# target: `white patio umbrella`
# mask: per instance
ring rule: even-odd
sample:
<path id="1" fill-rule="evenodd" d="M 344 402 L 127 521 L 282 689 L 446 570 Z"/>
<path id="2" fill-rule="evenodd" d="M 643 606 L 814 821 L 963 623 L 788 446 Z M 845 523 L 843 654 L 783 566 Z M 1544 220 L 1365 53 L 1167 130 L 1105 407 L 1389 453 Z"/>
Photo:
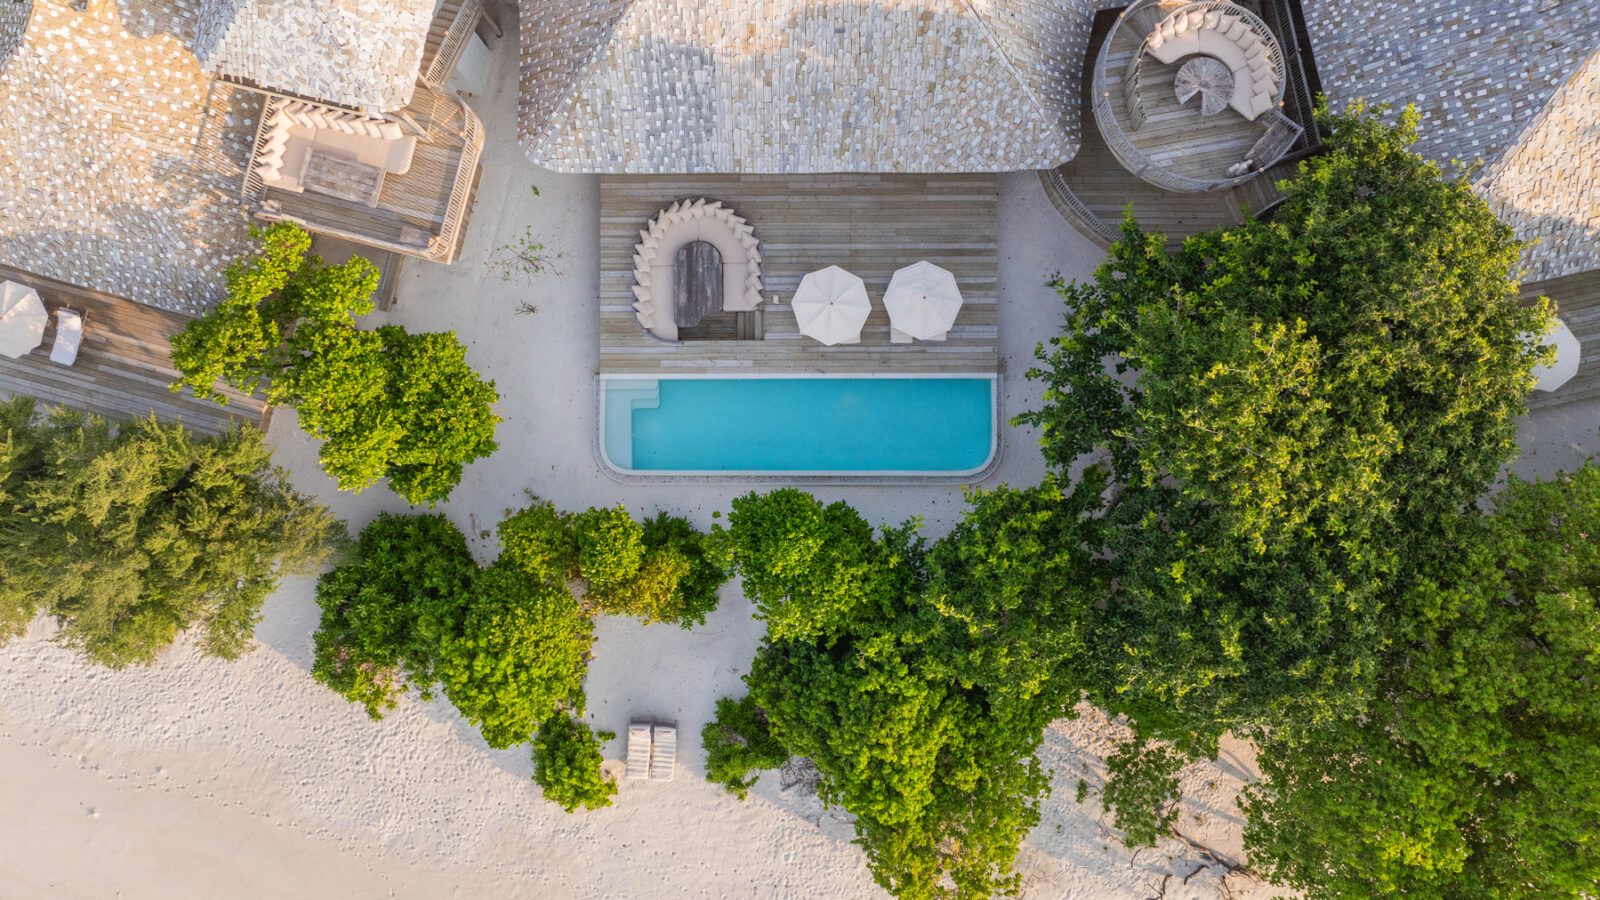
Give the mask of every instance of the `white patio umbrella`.
<path id="1" fill-rule="evenodd" d="M 919 340 L 929 340 L 950 330 L 962 306 L 963 301 L 954 276 L 949 271 L 924 260 L 896 271 L 884 295 L 884 304 L 889 313 L 892 327 Z"/>
<path id="2" fill-rule="evenodd" d="M 804 275 L 790 303 L 802 333 L 826 345 L 832 345 L 856 340 L 872 308 L 862 279 L 837 265 Z"/>
<path id="3" fill-rule="evenodd" d="M 1557 358 L 1552 364 L 1536 366 L 1532 372 L 1537 379 L 1536 390 L 1554 391 L 1575 376 L 1580 363 L 1580 342 L 1563 320 L 1556 319 L 1551 329 L 1543 338 L 1542 343 L 1556 347 Z"/>
<path id="4" fill-rule="evenodd" d="M 48 319 L 48 315 L 37 292 L 28 286 L 9 281 L 0 282 L 0 354 L 13 358 L 19 358 L 40 345 Z"/>

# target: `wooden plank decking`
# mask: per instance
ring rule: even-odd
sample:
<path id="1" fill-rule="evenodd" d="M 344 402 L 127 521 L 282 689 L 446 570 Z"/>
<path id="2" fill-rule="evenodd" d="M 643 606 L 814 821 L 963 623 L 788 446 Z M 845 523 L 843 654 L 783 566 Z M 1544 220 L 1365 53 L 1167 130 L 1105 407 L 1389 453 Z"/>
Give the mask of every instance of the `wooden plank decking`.
<path id="1" fill-rule="evenodd" d="M 1554 392 L 1534 391 L 1529 397 L 1529 408 L 1534 410 L 1563 404 L 1600 398 L 1600 269 L 1545 281 L 1525 283 L 1521 289 L 1525 297 L 1547 296 L 1555 303 L 1557 315 L 1566 323 L 1580 343 L 1580 363 L 1576 376 Z"/>
<path id="2" fill-rule="evenodd" d="M 260 425 L 267 410 L 262 397 L 247 397 L 230 390 L 228 407 L 197 398 L 187 389 L 181 394 L 172 394 L 167 386 L 178 377 L 170 362 L 169 339 L 191 320 L 180 314 L 95 292 L 0 265 L 0 279 L 24 283 L 36 288 L 51 316 L 42 345 L 17 360 L 0 355 L 0 396 L 32 396 L 46 404 L 64 405 L 120 422 L 154 414 L 165 420 L 180 420 L 193 431 L 209 434 L 221 433 L 231 421 Z M 48 359 L 55 336 L 55 310 L 63 305 L 87 315 L 84 337 L 75 365 L 67 368 Z"/>
<path id="3" fill-rule="evenodd" d="M 996 182 L 993 175 L 865 175 L 606 177 L 601 178 L 600 259 L 600 371 L 605 374 L 774 373 L 993 373 L 998 369 L 996 298 L 997 291 Z M 701 197 L 722 201 L 750 222 L 761 245 L 764 286 L 763 340 L 710 340 L 667 343 L 648 335 L 637 322 L 632 304 L 634 246 L 649 219 L 674 201 Z M 891 344 L 882 295 L 894 271 L 924 258 L 953 272 L 966 302 L 946 342 Z M 858 344 L 827 347 L 800 335 L 787 302 L 804 273 L 837 264 L 863 278 L 874 307 Z"/>

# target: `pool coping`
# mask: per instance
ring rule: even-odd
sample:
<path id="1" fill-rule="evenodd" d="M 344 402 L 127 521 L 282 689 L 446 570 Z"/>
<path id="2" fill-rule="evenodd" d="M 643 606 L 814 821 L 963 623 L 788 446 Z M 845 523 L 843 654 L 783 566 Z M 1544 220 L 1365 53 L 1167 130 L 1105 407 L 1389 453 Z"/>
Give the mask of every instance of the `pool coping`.
<path id="1" fill-rule="evenodd" d="M 741 372 L 737 374 L 701 373 L 667 374 L 599 373 L 592 379 L 595 425 L 590 434 L 591 450 L 601 471 L 614 482 L 633 485 L 700 484 L 839 485 L 844 484 L 894 486 L 976 484 L 991 476 L 998 468 L 1003 455 L 1003 377 L 999 372 L 794 374 Z M 605 382 L 609 380 L 724 379 L 751 379 L 755 378 L 809 378 L 901 379 L 914 378 L 959 379 L 984 379 L 990 382 L 994 418 L 989 457 L 982 466 L 968 472 L 951 474 L 891 472 L 788 472 L 766 473 L 743 471 L 721 472 L 651 471 L 617 468 L 604 452 Z"/>

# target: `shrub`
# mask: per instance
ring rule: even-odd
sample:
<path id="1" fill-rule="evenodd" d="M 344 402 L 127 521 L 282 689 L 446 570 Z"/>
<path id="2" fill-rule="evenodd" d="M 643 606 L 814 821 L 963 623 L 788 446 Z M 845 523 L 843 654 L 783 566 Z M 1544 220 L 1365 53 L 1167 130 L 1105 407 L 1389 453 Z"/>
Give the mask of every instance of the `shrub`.
<path id="1" fill-rule="evenodd" d="M 228 298 L 172 339 L 172 361 L 182 376 L 172 389 L 192 388 L 196 395 L 227 402 L 214 386 L 220 381 L 248 393 L 264 386 L 270 403 L 296 408 L 303 430 L 324 442 L 319 455 L 324 469 L 344 489 L 358 491 L 387 475 L 391 488 L 412 503 L 432 503 L 445 498 L 460 479 L 465 464 L 495 451 L 494 431 L 499 419 L 490 408 L 499 399 L 492 381 L 482 379 L 465 363 L 465 349 L 452 333 L 410 334 L 395 325 L 360 331 L 355 319 L 370 312 L 379 271 L 362 257 L 331 267 L 310 252 L 311 237 L 291 224 L 281 223 L 251 232 L 263 242 L 258 255 L 236 261 L 227 272 Z"/>
<path id="2" fill-rule="evenodd" d="M 501 557 L 512 562 L 531 576 L 546 581 L 562 582 L 578 576 L 578 546 L 567 516 L 556 509 L 553 504 L 536 500 L 527 507 L 509 515 L 501 521 L 497 530 L 501 546 Z"/>
<path id="3" fill-rule="evenodd" d="M 668 605 L 648 615 L 650 619 L 677 623 L 686 628 L 703 624 L 707 616 L 716 609 L 720 600 L 719 589 L 729 576 L 709 536 L 696 530 L 687 519 L 661 512 L 644 523 L 643 538 L 648 554 L 674 560 L 670 567 L 676 576 Z"/>
<path id="4" fill-rule="evenodd" d="M 616 734 L 609 732 L 595 733 L 585 724 L 562 712 L 546 718 L 540 726 L 533 750 L 535 769 L 533 779 L 542 789 L 546 797 L 571 814 L 581 807 L 588 811 L 612 805 L 611 796 L 617 792 L 616 782 L 602 773 L 601 743 L 614 739 Z"/>
<path id="5" fill-rule="evenodd" d="M 622 506 L 611 508 L 592 508 L 571 517 L 571 526 L 578 549 L 578 569 L 587 586 L 588 600 L 603 610 L 611 611 L 634 605 L 628 595 L 635 586 L 645 555 L 642 529 Z"/>
<path id="6" fill-rule="evenodd" d="M 508 560 L 501 560 L 483 570 L 472 583 L 469 604 L 459 633 L 446 639 L 439 650 L 438 672 L 446 694 L 465 718 L 479 727 L 487 744 L 500 750 L 528 739 L 533 730 L 562 704 L 579 696 L 588 650 L 593 640 L 591 624 L 565 587 L 534 579 Z"/>
<path id="7" fill-rule="evenodd" d="M 202 437 L 153 418 L 111 427 L 99 418 L 59 409 L 40 419 L 31 399 L 17 398 L 0 405 L 0 638 L 16 636 L 41 607 L 62 625 L 58 640 L 79 649 L 92 661 L 115 668 L 150 662 L 186 628 L 201 628 L 201 651 L 232 660 L 250 648 L 262 605 L 284 574 L 307 572 L 322 562 L 343 538 L 343 528 L 325 508 L 290 489 L 284 472 L 273 467 L 259 430 L 237 428 L 217 437 Z"/>
<path id="8" fill-rule="evenodd" d="M 441 643 L 458 629 L 477 567 L 462 534 L 442 515 L 396 515 L 384 513 L 362 530 L 352 558 L 319 579 L 316 596 L 323 613 L 314 641 L 313 677 L 348 699 L 362 704 L 375 720 L 394 705 L 409 683 L 428 698 L 437 679 L 436 668 Z"/>
<path id="9" fill-rule="evenodd" d="M 622 507 L 594 508 L 572 515 L 562 514 L 552 504 L 535 500 L 531 505 L 505 518 L 499 527 L 503 555 L 532 576 L 551 582 L 580 577 L 586 584 L 585 601 L 599 613 L 636 616 L 646 621 L 676 623 L 688 628 L 702 623 L 719 602 L 718 589 L 728 577 L 705 534 L 696 531 L 686 519 L 662 513 L 640 525 Z"/>
<path id="10" fill-rule="evenodd" d="M 701 741 L 707 755 L 707 781 L 719 784 L 742 801 L 747 797 L 749 790 L 760 778 L 752 772 L 780 767 L 788 761 L 789 754 L 780 742 L 773 738 L 764 715 L 750 696 L 736 701 L 728 697 L 717 700 L 715 720 L 706 724 L 701 731 Z"/>

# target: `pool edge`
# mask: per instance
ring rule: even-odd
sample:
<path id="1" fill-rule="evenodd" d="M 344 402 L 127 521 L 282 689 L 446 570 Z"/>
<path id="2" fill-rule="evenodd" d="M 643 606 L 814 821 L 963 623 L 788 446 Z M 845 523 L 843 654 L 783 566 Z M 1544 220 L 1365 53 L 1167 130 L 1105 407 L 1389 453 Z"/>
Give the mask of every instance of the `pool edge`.
<path id="1" fill-rule="evenodd" d="M 605 382 L 610 379 L 695 376 L 651 376 L 617 373 L 597 373 L 592 380 L 595 426 L 590 435 L 591 449 L 600 470 L 616 483 L 635 485 L 685 484 L 860 485 L 900 486 L 921 485 L 967 485 L 982 482 L 997 470 L 1003 455 L 1002 427 L 1006 423 L 1002 413 L 1002 374 L 982 372 L 908 376 L 904 374 L 856 373 L 849 376 L 859 378 L 897 378 L 916 377 L 983 379 L 990 381 L 993 419 L 989 456 L 983 465 L 967 472 L 951 474 L 888 472 L 879 474 L 810 472 L 766 473 L 737 471 L 720 473 L 623 469 L 613 464 L 605 452 Z M 734 376 L 711 375 L 702 377 L 718 378 Z"/>

